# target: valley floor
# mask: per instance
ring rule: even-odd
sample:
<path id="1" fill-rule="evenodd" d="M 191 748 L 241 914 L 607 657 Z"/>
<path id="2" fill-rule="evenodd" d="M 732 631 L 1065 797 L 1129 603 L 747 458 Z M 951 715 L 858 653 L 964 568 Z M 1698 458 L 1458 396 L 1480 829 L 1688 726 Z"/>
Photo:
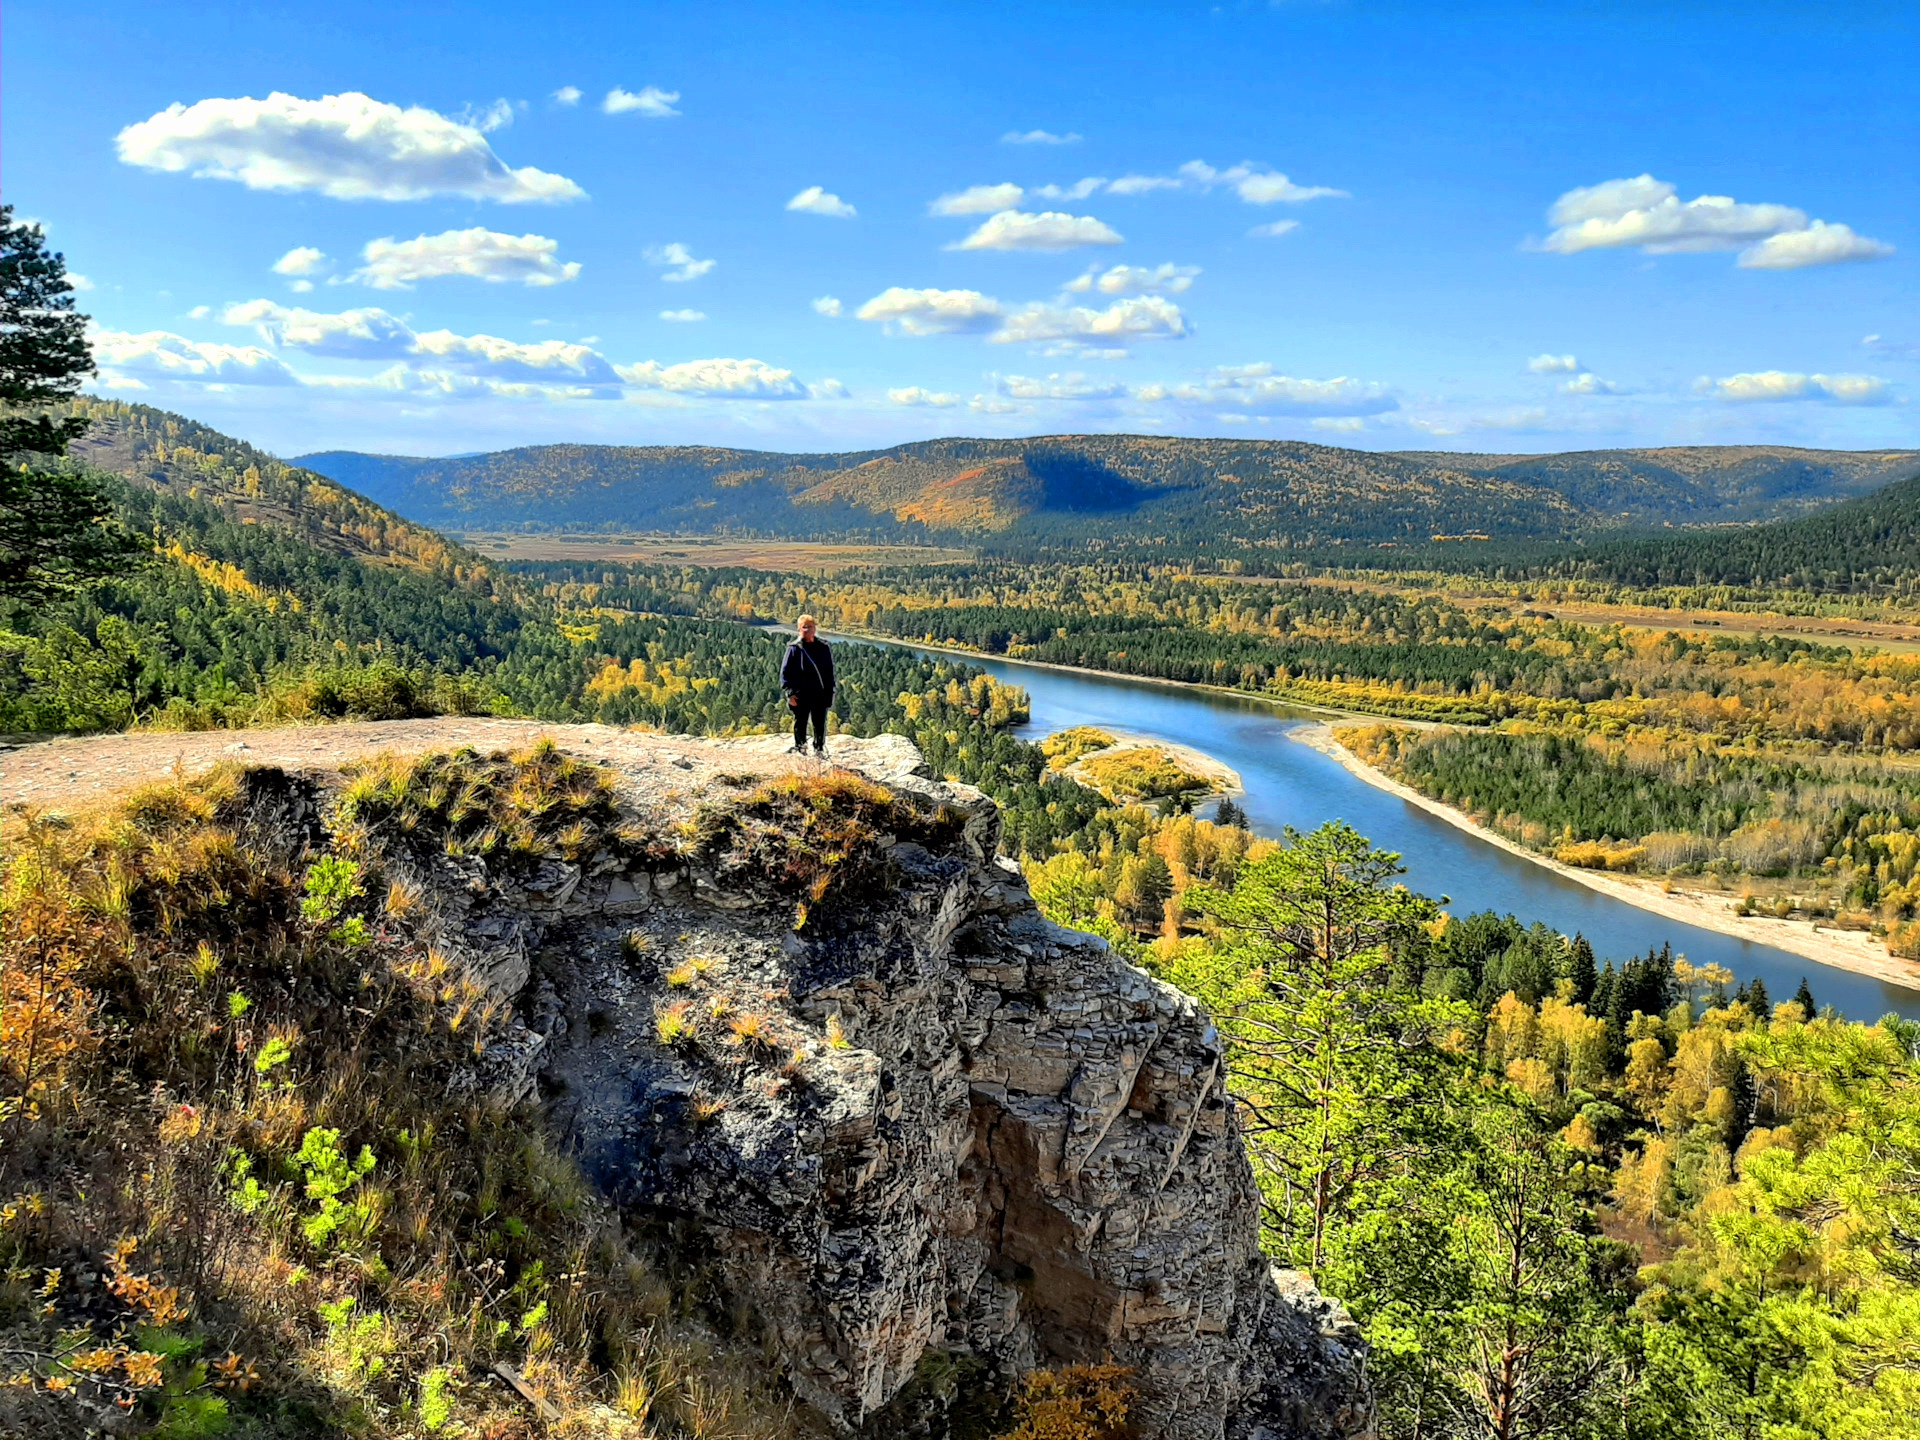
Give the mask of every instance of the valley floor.
<path id="1" fill-rule="evenodd" d="M 1341 745 L 1328 724 L 1316 724 L 1289 730 L 1289 736 L 1333 758 L 1353 775 L 1487 842 L 1586 887 L 1657 915 L 1736 938 L 1772 946 L 1832 967 L 1908 988 L 1920 988 L 1920 964 L 1890 956 L 1881 940 L 1863 932 L 1823 928 L 1815 922 L 1736 914 L 1730 897 L 1679 890 L 1664 890 L 1654 881 L 1570 866 L 1518 845 L 1457 810 L 1396 781 Z"/>

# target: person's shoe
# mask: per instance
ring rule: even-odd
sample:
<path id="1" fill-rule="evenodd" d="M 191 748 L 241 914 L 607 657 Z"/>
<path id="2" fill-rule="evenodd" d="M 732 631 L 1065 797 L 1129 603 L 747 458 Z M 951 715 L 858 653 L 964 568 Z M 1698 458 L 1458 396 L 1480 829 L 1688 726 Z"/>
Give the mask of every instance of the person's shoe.
<path id="1" fill-rule="evenodd" d="M 798 755 L 803 755 L 807 752 L 804 744 L 796 742 L 790 748 L 787 753 Z"/>
<path id="2" fill-rule="evenodd" d="M 813 747 L 815 756 L 822 759 L 826 758 L 827 750 L 825 743 L 818 743 Z"/>

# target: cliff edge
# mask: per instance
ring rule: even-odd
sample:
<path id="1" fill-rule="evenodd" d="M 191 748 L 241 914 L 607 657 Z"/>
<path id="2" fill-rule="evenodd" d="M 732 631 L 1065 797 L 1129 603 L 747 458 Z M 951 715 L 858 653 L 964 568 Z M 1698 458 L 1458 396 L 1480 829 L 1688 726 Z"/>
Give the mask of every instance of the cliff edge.
<path id="1" fill-rule="evenodd" d="M 1133 1369 L 1139 1433 L 1171 1440 L 1359 1436 L 1369 1428 L 1363 1347 L 1353 1324 L 1302 1277 L 1273 1270 L 1258 1249 L 1258 1199 L 1225 1083 L 1221 1040 L 1197 1002 L 1118 959 L 1098 939 L 1052 925 L 1039 914 L 1014 863 L 995 857 L 999 812 L 979 791 L 929 779 L 918 752 L 903 738 L 835 739 L 833 767 L 780 755 L 774 741 L 709 742 L 626 736 L 615 759 L 621 801 L 652 834 L 677 825 L 681 843 L 638 861 L 600 856 L 512 875 L 479 859 L 388 847 L 384 863 L 425 896 L 437 942 L 517 1006 L 512 1038 L 485 1056 L 489 1084 L 506 1097 L 539 1097 L 596 1183 L 631 1214 L 671 1230 L 676 1248 L 698 1252 L 736 1309 L 760 1328 L 797 1394 L 840 1428 L 898 1424 L 931 1360 L 960 1363 L 1003 1385 L 1034 1366 L 1109 1360 Z"/>

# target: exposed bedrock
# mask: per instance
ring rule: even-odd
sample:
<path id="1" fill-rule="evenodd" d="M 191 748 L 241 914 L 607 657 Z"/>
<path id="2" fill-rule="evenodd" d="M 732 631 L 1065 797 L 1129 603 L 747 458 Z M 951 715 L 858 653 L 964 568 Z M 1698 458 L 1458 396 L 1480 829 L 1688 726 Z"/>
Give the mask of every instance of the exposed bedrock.
<path id="1" fill-rule="evenodd" d="M 1142 1437 L 1351 1437 L 1370 1428 L 1363 1348 L 1350 1320 L 1300 1276 L 1272 1270 L 1258 1248 L 1258 1201 L 1223 1074 L 1222 1043 L 1198 1003 L 1118 959 L 1099 941 L 1042 919 L 1015 865 L 994 855 L 998 810 L 976 790 L 929 780 L 908 742 L 835 738 L 835 757 L 942 822 L 937 844 L 885 837 L 887 876 L 796 931 L 793 904 L 751 875 L 714 873 L 697 860 L 552 862 L 518 881 L 451 859 L 414 874 L 435 913 L 441 942 L 513 999 L 526 1028 L 487 1055 L 489 1084 L 509 1094 L 538 1093 L 595 1181 L 639 1217 L 668 1225 L 764 1334 L 798 1394 L 840 1429 L 868 1425 L 934 1355 L 967 1357 L 1003 1385 L 1034 1366 L 1110 1360 L 1133 1368 Z M 663 791 L 645 765 L 622 765 L 622 802 L 663 830 L 699 799 L 723 804 L 749 781 L 785 768 L 769 743 L 673 741 L 675 790 Z"/>

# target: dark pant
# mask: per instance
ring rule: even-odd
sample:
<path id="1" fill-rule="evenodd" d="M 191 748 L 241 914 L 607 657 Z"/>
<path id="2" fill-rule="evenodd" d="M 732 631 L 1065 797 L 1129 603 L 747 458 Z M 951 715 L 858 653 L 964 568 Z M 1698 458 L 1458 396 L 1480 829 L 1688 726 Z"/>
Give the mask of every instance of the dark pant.
<path id="1" fill-rule="evenodd" d="M 794 724 L 794 744 L 796 748 L 804 747 L 810 718 L 815 738 L 815 748 L 824 750 L 827 732 L 827 714 L 830 702 L 828 698 L 813 698 L 801 695 L 793 706 Z"/>

